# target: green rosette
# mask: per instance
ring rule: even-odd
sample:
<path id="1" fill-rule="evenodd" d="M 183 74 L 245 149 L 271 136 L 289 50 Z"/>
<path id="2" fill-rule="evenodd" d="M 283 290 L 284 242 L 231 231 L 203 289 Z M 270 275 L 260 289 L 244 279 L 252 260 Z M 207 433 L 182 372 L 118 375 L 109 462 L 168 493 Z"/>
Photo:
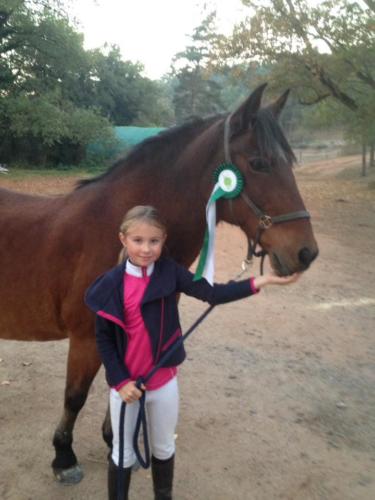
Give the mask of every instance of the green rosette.
<path id="1" fill-rule="evenodd" d="M 240 194 L 243 189 L 244 185 L 244 179 L 242 174 L 240 170 L 234 165 L 230 163 L 222 163 L 214 172 L 214 178 L 216 183 L 218 183 L 222 191 L 222 197 L 227 199 L 236 198 Z"/>
<path id="2" fill-rule="evenodd" d="M 239 196 L 244 186 L 244 181 L 243 176 L 239 169 L 234 165 L 229 163 L 223 163 L 214 172 L 215 185 L 208 201 L 206 208 L 206 220 L 207 224 L 202 248 L 196 272 L 194 276 L 195 281 L 201 279 L 202 277 L 206 278 L 209 283 L 213 284 L 214 272 L 214 250 L 216 219 L 216 201 L 222 198 L 228 199 L 232 199 Z"/>

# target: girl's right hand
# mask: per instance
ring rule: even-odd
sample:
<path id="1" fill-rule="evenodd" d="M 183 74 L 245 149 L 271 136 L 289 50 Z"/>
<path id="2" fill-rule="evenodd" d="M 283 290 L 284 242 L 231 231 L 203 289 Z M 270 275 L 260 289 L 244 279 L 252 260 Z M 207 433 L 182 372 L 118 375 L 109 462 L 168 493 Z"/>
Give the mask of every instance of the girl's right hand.
<path id="1" fill-rule="evenodd" d="M 119 393 L 124 402 L 130 404 L 140 399 L 142 395 L 142 391 L 137 388 L 136 386 L 136 382 L 134 381 L 130 381 L 118 390 Z M 146 390 L 146 388 L 142 383 L 142 390 Z"/>

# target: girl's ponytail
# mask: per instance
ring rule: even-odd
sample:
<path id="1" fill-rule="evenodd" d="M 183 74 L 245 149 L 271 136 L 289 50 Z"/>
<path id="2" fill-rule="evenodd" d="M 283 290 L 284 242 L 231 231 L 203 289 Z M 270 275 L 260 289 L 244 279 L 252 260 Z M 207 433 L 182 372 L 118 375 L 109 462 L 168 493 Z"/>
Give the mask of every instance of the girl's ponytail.
<path id="1" fill-rule="evenodd" d="M 127 252 L 125 248 L 126 247 L 122 247 L 122 248 L 119 253 L 118 258 L 117 265 L 124 263 L 127 258 Z"/>

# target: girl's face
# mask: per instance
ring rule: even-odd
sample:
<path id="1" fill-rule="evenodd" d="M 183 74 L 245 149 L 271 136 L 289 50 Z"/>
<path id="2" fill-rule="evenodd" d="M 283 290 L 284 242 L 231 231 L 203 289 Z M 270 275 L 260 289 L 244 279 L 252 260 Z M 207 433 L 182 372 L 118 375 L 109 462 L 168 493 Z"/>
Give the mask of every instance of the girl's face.
<path id="1" fill-rule="evenodd" d="M 119 233 L 119 237 L 122 244 L 126 249 L 130 261 L 135 265 L 145 267 L 154 262 L 160 257 L 166 237 L 165 231 L 147 222 L 138 222 L 131 225 L 126 234 Z"/>

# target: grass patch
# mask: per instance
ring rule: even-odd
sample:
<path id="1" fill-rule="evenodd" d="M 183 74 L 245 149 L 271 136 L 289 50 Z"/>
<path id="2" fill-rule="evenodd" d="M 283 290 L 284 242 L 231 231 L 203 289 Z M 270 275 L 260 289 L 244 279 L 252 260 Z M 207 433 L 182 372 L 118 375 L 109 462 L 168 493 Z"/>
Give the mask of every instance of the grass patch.
<path id="1" fill-rule="evenodd" d="M 67 177 L 65 178 L 74 177 L 84 177 L 98 175 L 103 169 L 74 168 L 64 169 L 60 168 L 48 169 L 40 169 L 14 168 L 10 168 L 8 173 L 0 176 L 0 178 L 16 180 L 22 180 L 31 178 L 44 177 Z"/>

